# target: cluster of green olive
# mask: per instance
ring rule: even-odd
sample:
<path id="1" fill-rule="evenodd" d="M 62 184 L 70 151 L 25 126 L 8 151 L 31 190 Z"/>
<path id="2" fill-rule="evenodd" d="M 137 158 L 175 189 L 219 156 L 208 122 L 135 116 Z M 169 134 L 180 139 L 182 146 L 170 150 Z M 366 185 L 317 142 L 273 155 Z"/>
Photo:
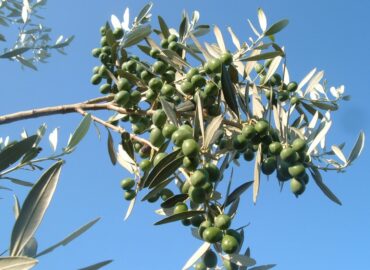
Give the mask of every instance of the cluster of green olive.
<path id="1" fill-rule="evenodd" d="M 272 104 L 276 105 L 277 101 L 284 102 L 289 99 L 292 105 L 301 103 L 299 97 L 294 94 L 298 88 L 298 84 L 294 81 L 290 82 L 291 83 L 285 84 L 282 80 L 281 75 L 275 72 L 268 81 L 265 81 L 268 68 L 270 67 L 272 60 L 268 58 L 264 64 L 258 63 L 255 64 L 254 68 L 260 79 L 260 84 L 266 87 L 264 93 L 267 99 L 272 102 Z"/>
<path id="2" fill-rule="evenodd" d="M 263 119 L 256 121 L 252 121 L 244 125 L 241 133 L 234 135 L 231 146 L 226 138 L 222 138 L 218 143 L 220 148 L 228 147 L 237 151 L 235 158 L 238 159 L 241 153 L 246 161 L 250 161 L 254 159 L 256 150 L 261 147 L 263 158 L 262 157 L 261 170 L 264 175 L 270 175 L 276 171 L 277 179 L 282 182 L 289 180 L 291 180 L 291 189 L 294 194 L 298 196 L 304 192 L 306 183 L 308 183 L 309 177 L 306 171 L 305 164 L 310 161 L 308 156 L 306 154 L 307 147 L 305 139 L 297 138 L 289 145 L 284 145 L 281 143 L 276 131 L 273 129 L 265 119 Z"/>
<path id="3" fill-rule="evenodd" d="M 126 178 L 121 181 L 121 187 L 124 191 L 124 198 L 127 200 L 131 200 L 135 198 L 136 196 L 136 191 L 133 189 L 135 185 L 135 180 L 131 178 Z"/>

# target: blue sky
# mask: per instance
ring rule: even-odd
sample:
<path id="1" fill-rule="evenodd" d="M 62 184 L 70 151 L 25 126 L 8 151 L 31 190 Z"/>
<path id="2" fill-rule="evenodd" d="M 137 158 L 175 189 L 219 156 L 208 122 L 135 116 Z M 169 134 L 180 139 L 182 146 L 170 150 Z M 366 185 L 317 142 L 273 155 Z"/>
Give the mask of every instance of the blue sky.
<path id="1" fill-rule="evenodd" d="M 42 258 L 37 269 L 75 269 L 106 259 L 116 260 L 105 269 L 179 269 L 202 242 L 191 238 L 189 229 L 177 224 L 151 226 L 159 218 L 153 212 L 159 205 L 137 204 L 130 219 L 124 223 L 123 217 L 128 205 L 123 199 L 119 184 L 120 180 L 129 174 L 121 168 L 111 166 L 106 149 L 106 134 L 102 133 L 102 141 L 98 139 L 93 127 L 75 153 L 67 158 L 55 197 L 37 234 L 40 250 L 53 244 L 75 229 L 93 218 L 100 216 L 102 220 L 90 231 L 74 242 Z M 325 70 L 329 85 L 345 85 L 347 94 L 352 96 L 351 102 L 342 103 L 341 110 L 333 114 L 334 125 L 329 136 L 329 142 L 338 144 L 344 141 L 351 147 L 354 143 L 358 132 L 362 129 L 368 134 L 370 130 L 368 109 L 370 77 L 369 73 L 370 53 L 368 49 L 370 18 L 368 14 L 370 3 L 364 0 L 344 1 L 256 1 L 216 1 L 154 1 L 153 16 L 162 15 L 170 26 L 178 27 L 182 10 L 200 10 L 202 23 L 216 24 L 226 33 L 226 27 L 231 26 L 242 41 L 252 34 L 247 23 L 248 18 L 257 23 L 257 8 L 263 7 L 270 23 L 286 17 L 291 23 L 277 38 L 277 43 L 285 45 L 291 78 L 299 81 L 314 67 Z M 287 189 L 280 192 L 276 181 L 264 179 L 258 203 L 253 206 L 251 191 L 243 197 L 235 226 L 251 223 L 246 230 L 246 244 L 251 247 L 252 255 L 260 264 L 277 263 L 276 269 L 338 269 L 366 269 L 370 252 L 370 183 L 368 166 L 370 158 L 369 147 L 365 147 L 363 154 L 345 174 L 328 173 L 323 178 L 343 202 L 343 206 L 338 206 L 329 201 L 311 181 L 305 194 L 297 200 Z M 76 35 L 76 39 L 68 49 L 68 56 L 54 55 L 48 64 L 39 66 L 39 71 L 21 70 L 17 64 L 4 61 L 0 62 L 2 73 L 2 97 L 0 115 L 25 109 L 76 102 L 98 96 L 98 89 L 89 84 L 92 67 L 98 63 L 90 55 L 90 51 L 99 44 L 99 27 L 113 14 L 120 16 L 127 5 L 135 15 L 146 2 L 141 0 L 131 1 L 100 1 L 50 1 L 45 10 L 46 24 L 51 26 L 55 34 Z M 66 143 L 68 135 L 82 118 L 78 115 L 66 115 L 20 122 L 0 127 L 0 134 L 16 137 L 24 126 L 30 133 L 45 121 L 50 131 L 56 127 L 61 129 L 60 144 Z M 12 194 L 2 191 L 1 209 L 3 218 L 0 235 L 1 249 L 5 249 L 9 240 L 9 231 L 12 225 Z M 250 167 L 237 169 L 234 179 L 235 185 L 246 180 L 245 175 L 250 177 Z M 36 174 L 27 173 L 22 176 L 27 180 L 36 180 Z M 24 196 L 26 188 L 17 188 L 16 193 Z"/>

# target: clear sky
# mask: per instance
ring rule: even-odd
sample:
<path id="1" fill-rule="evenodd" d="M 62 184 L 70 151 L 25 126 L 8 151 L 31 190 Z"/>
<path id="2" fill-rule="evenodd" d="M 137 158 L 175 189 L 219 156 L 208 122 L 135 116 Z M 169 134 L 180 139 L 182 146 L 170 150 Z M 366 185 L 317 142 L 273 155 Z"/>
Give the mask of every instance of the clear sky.
<path id="1" fill-rule="evenodd" d="M 67 158 L 55 197 L 37 234 L 40 250 L 53 244 L 75 229 L 93 218 L 100 216 L 102 220 L 92 229 L 76 241 L 40 259 L 39 270 L 56 270 L 75 269 L 106 259 L 115 259 L 106 269 L 180 269 L 192 253 L 200 246 L 201 242 L 191 237 L 189 229 L 178 224 L 151 226 L 159 217 L 153 212 L 159 205 L 137 204 L 130 219 L 124 223 L 123 217 L 128 205 L 123 199 L 118 182 L 129 174 L 118 166 L 113 167 L 110 163 L 106 149 L 106 134 L 102 132 L 102 141 L 98 139 L 93 127 L 75 153 Z M 257 7 L 263 7 L 270 23 L 283 18 L 290 19 L 290 24 L 277 38 L 277 42 L 286 48 L 291 79 L 299 81 L 314 67 L 325 70 L 328 83 L 335 86 L 345 84 L 347 94 L 352 95 L 352 100 L 342 104 L 341 110 L 333 114 L 334 125 L 329 136 L 329 142 L 338 144 L 344 141 L 348 144 L 346 155 L 354 143 L 358 133 L 362 129 L 369 135 L 370 127 L 368 106 L 370 98 L 370 54 L 369 50 L 370 2 L 365 0 L 341 1 L 290 1 L 286 0 L 274 1 L 260 0 L 216 1 L 212 0 L 165 1 L 154 1 L 153 18 L 162 15 L 171 26 L 178 27 L 182 10 L 192 11 L 196 9 L 201 12 L 201 23 L 216 24 L 226 33 L 226 27 L 231 26 L 240 38 L 247 39 L 251 34 L 247 19 L 257 23 Z M 251 224 L 246 230 L 246 244 L 251 247 L 252 256 L 260 264 L 277 263 L 277 270 L 297 269 L 304 270 L 312 269 L 327 270 L 367 269 L 370 252 L 370 190 L 369 167 L 370 153 L 366 146 L 363 154 L 345 174 L 328 173 L 323 178 L 343 202 L 343 206 L 338 206 L 329 201 L 311 180 L 305 195 L 297 199 L 286 189 L 280 192 L 276 181 L 264 179 L 258 203 L 253 206 L 251 191 L 244 195 L 235 225 Z M 90 55 L 90 51 L 99 44 L 99 28 L 113 13 L 120 16 L 127 5 L 135 15 L 146 2 L 141 0 L 121 1 L 108 0 L 100 1 L 50 1 L 45 10 L 46 24 L 51 26 L 55 34 L 76 35 L 76 39 L 68 49 L 68 56 L 62 56 L 55 53 L 48 64 L 39 66 L 39 71 L 21 70 L 19 65 L 2 60 L 0 64 L 1 76 L 1 98 L 0 115 L 25 109 L 76 102 L 99 96 L 98 89 L 89 83 L 92 67 L 98 63 Z M 45 121 L 50 131 L 56 127 L 61 127 L 60 141 L 61 147 L 67 142 L 68 135 L 82 118 L 78 115 L 66 115 L 20 122 L 0 127 L 0 136 L 11 135 L 16 138 L 24 126 L 30 133 Z M 13 219 L 11 211 L 12 201 L 11 192 L 1 191 L 2 200 L 0 204 L 2 219 L 0 236 L 1 250 L 7 249 Z M 244 182 L 250 168 L 238 168 L 234 181 L 235 185 Z M 24 173 L 23 180 L 36 180 L 36 173 Z M 16 188 L 17 194 L 24 195 L 26 188 Z"/>

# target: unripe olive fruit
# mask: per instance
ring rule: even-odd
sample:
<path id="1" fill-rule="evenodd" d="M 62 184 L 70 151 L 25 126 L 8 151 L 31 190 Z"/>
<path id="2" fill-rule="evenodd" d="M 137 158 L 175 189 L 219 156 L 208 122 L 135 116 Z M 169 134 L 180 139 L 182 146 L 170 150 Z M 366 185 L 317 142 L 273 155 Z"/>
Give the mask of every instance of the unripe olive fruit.
<path id="1" fill-rule="evenodd" d="M 205 265 L 209 268 L 215 268 L 213 267 L 217 266 L 217 256 L 215 252 L 209 249 L 210 250 L 207 250 L 203 257 L 203 261 Z"/>
<path id="2" fill-rule="evenodd" d="M 207 195 L 204 189 L 200 187 L 195 187 L 191 186 L 189 189 L 188 193 L 191 200 L 193 202 L 197 204 L 199 204 L 205 202 Z"/>
<path id="3" fill-rule="evenodd" d="M 288 168 L 288 171 L 291 177 L 296 178 L 297 178 L 303 175 L 304 173 L 305 175 L 305 168 L 303 164 L 299 163 L 294 165 L 293 165 Z"/>
<path id="4" fill-rule="evenodd" d="M 228 254 L 232 254 L 232 253 L 236 252 L 239 247 L 239 244 L 236 238 L 230 235 L 224 235 L 222 239 L 221 246 L 222 250 L 226 253 Z"/>
<path id="5" fill-rule="evenodd" d="M 202 236 L 203 240 L 210 243 L 215 243 L 221 241 L 223 237 L 222 238 L 222 233 L 220 229 L 216 227 L 208 227 L 203 231 Z"/>
<path id="6" fill-rule="evenodd" d="M 125 190 L 129 190 L 133 188 L 135 184 L 135 180 L 131 178 L 126 178 L 122 180 L 121 183 L 121 188 Z"/>
<path id="7" fill-rule="evenodd" d="M 185 203 L 181 202 L 180 202 L 176 203 L 176 204 L 173 211 L 174 214 L 178 214 L 181 213 L 186 212 L 188 211 L 188 207 Z"/>
<path id="8" fill-rule="evenodd" d="M 193 157 L 199 154 L 200 148 L 197 142 L 193 139 L 186 139 L 182 144 L 182 151 L 184 155 L 189 157 Z"/>
<path id="9" fill-rule="evenodd" d="M 161 109 L 157 109 L 152 116 L 152 120 L 153 124 L 159 128 L 162 128 L 166 122 L 167 118 L 167 116 L 163 110 Z"/>
<path id="10" fill-rule="evenodd" d="M 290 92 L 295 92 L 297 90 L 298 86 L 298 85 L 297 83 L 293 81 L 294 82 L 290 82 L 287 86 L 287 90 Z"/>
<path id="11" fill-rule="evenodd" d="M 231 224 L 231 217 L 229 215 L 223 214 L 219 214 L 221 215 L 216 216 L 214 220 L 214 222 L 215 226 L 222 230 L 225 230 L 229 228 Z"/>
<path id="12" fill-rule="evenodd" d="M 136 192 L 133 190 L 127 190 L 126 192 L 125 190 L 124 196 L 125 200 L 131 201 L 132 200 L 136 197 Z"/>
<path id="13" fill-rule="evenodd" d="M 296 157 L 296 152 L 293 148 L 289 147 L 283 149 L 280 154 L 280 157 L 283 161 L 291 163 L 296 161 L 297 155 Z"/>
<path id="14" fill-rule="evenodd" d="M 298 138 L 294 140 L 292 144 L 292 148 L 297 152 L 302 152 L 306 150 L 307 145 L 305 140 L 300 138 Z"/>
<path id="15" fill-rule="evenodd" d="M 195 88 L 192 82 L 186 81 L 184 81 L 181 85 L 180 87 L 182 92 L 187 95 L 193 95 L 195 90 Z"/>
<path id="16" fill-rule="evenodd" d="M 272 155 L 279 155 L 283 148 L 280 142 L 272 142 L 269 146 L 269 150 Z"/>
<path id="17" fill-rule="evenodd" d="M 196 170 L 190 177 L 189 180 L 191 185 L 195 187 L 200 187 L 208 181 L 209 177 L 208 172 L 204 169 L 198 169 L 200 170 Z"/>
<path id="18" fill-rule="evenodd" d="M 297 197 L 302 194 L 305 190 L 305 184 L 299 180 L 294 178 L 292 178 L 290 182 L 290 186 L 291 190 Z"/>
<path id="19" fill-rule="evenodd" d="M 148 85 L 150 88 L 151 89 L 156 92 L 160 91 L 163 85 L 163 83 L 161 79 L 157 78 L 153 78 L 149 81 Z"/>

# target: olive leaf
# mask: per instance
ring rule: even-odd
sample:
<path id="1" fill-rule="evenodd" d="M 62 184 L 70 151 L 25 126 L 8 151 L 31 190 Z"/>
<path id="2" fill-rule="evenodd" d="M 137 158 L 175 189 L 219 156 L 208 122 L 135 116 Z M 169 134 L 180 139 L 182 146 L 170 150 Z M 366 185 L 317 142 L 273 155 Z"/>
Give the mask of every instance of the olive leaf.
<path id="1" fill-rule="evenodd" d="M 5 270 L 28 270 L 30 269 L 38 263 L 38 261 L 32 258 L 12 256 L 13 257 L 0 257 L 0 269 Z"/>
<path id="2" fill-rule="evenodd" d="M 274 52 L 269 52 L 256 55 L 250 56 L 251 57 L 241 58 L 240 61 L 255 61 L 271 59 L 280 56 L 284 56 L 284 54 L 282 52 L 278 51 L 272 51 Z"/>
<path id="3" fill-rule="evenodd" d="M 39 257 L 51 252 L 57 248 L 61 246 L 65 246 L 69 244 L 72 241 L 77 238 L 88 230 L 97 223 L 100 219 L 101 218 L 97 218 L 93 220 L 84 225 L 72 233 L 62 240 L 46 249 L 38 253 L 37 254 L 35 257 Z"/>
<path id="4" fill-rule="evenodd" d="M 219 131 L 223 121 L 223 115 L 219 115 L 219 116 L 214 117 L 208 125 L 205 132 L 205 137 L 203 141 L 203 147 L 208 148 L 214 140 L 217 134 L 218 129 Z"/>
<path id="5" fill-rule="evenodd" d="M 182 202 L 186 200 L 189 197 L 188 194 L 178 194 L 169 198 L 163 202 L 161 203 L 161 207 L 164 208 L 170 208 L 175 206 L 178 202 Z"/>
<path id="6" fill-rule="evenodd" d="M 248 256 L 237 254 L 233 254 L 231 255 L 222 255 L 222 258 L 230 261 L 238 265 L 239 266 L 248 266 L 246 267 L 252 266 L 256 264 L 256 261 Z"/>
<path id="7" fill-rule="evenodd" d="M 279 32 L 286 27 L 289 23 L 289 21 L 285 19 L 279 21 L 271 26 L 265 33 L 266 36 L 270 36 L 275 34 Z"/>
<path id="8" fill-rule="evenodd" d="M 152 30 L 150 25 L 140 25 L 134 30 L 130 32 L 126 35 L 125 36 L 121 43 L 121 47 L 123 48 L 127 48 L 132 46 L 140 42 L 148 36 L 149 36 Z"/>
<path id="9" fill-rule="evenodd" d="M 164 111 L 169 120 L 175 125 L 178 126 L 178 123 L 176 113 L 172 103 L 171 103 L 167 101 L 162 97 L 160 97 L 160 101 L 162 106 L 162 108 Z"/>
<path id="10" fill-rule="evenodd" d="M 139 13 L 139 14 L 135 20 L 135 23 L 139 24 L 142 23 L 143 19 L 145 19 L 149 14 L 149 13 L 153 6 L 153 3 L 149 2 L 151 3 L 146 4 L 141 10 Z"/>
<path id="11" fill-rule="evenodd" d="M 170 34 L 168 27 L 164 19 L 160 16 L 158 16 L 158 20 L 162 33 L 164 37 L 164 38 L 168 38 Z"/>
<path id="12" fill-rule="evenodd" d="M 159 184 L 149 192 L 142 198 L 142 202 L 143 201 L 147 200 L 158 195 L 162 189 L 166 187 L 167 185 L 173 181 L 173 178 L 170 178 L 164 181 Z"/>
<path id="13" fill-rule="evenodd" d="M 11 257 L 20 255 L 24 247 L 33 236 L 42 220 L 52 198 L 58 182 L 63 161 L 59 161 L 49 168 L 36 183 L 28 194 L 24 202 L 19 215 L 13 228 L 11 237 L 10 252 Z"/>
<path id="14" fill-rule="evenodd" d="M 4 170 L 16 162 L 24 155 L 31 150 L 36 141 L 38 137 L 38 135 L 33 135 L 13 144 L 10 145 L 3 149 L 0 153 L 0 172 Z"/>
<path id="15" fill-rule="evenodd" d="M 188 20 L 186 15 L 184 15 L 179 27 L 179 41 L 183 41 L 185 36 L 187 35 L 188 31 Z"/>
<path id="16" fill-rule="evenodd" d="M 92 120 L 91 115 L 92 114 L 86 114 L 73 134 L 70 138 L 66 147 L 66 148 L 62 149 L 65 151 L 63 152 L 69 153 L 73 151 L 74 149 L 87 133 L 89 129 Z"/>
<path id="17" fill-rule="evenodd" d="M 222 52 L 227 52 L 225 44 L 221 31 L 216 24 L 214 27 L 214 34 L 216 38 L 217 43 L 219 47 Z"/>
<path id="18" fill-rule="evenodd" d="M 114 261 L 112 260 L 107 260 L 105 261 L 104 261 L 91 265 L 90 266 L 78 269 L 79 270 L 96 270 L 100 269 L 105 266 L 111 263 L 112 262 Z"/>
<path id="19" fill-rule="evenodd" d="M 236 91 L 234 86 L 231 80 L 230 74 L 226 68 L 226 66 L 222 64 L 221 82 L 222 84 L 222 92 L 226 102 L 230 109 L 234 112 L 237 117 L 239 117 L 239 113 L 237 101 L 235 95 L 236 95 Z"/>
<path id="20" fill-rule="evenodd" d="M 21 256 L 29 257 L 31 258 L 35 258 L 37 253 L 38 243 L 35 237 L 32 237 L 27 243 L 23 249 L 21 253 Z"/>
<path id="21" fill-rule="evenodd" d="M 254 181 L 250 181 L 243 184 L 236 188 L 233 192 L 228 195 L 226 199 L 223 207 L 225 208 L 237 199 L 247 190 L 253 185 Z"/>
<path id="22" fill-rule="evenodd" d="M 204 129 L 203 110 L 202 102 L 201 100 L 200 93 L 198 90 L 195 95 L 196 103 L 196 109 L 194 122 L 194 137 L 198 142 L 199 134 L 199 130 L 200 130 L 202 137 L 203 142 L 204 140 L 205 133 Z"/>
<path id="23" fill-rule="evenodd" d="M 169 223 L 185 219 L 205 213 L 204 211 L 192 210 L 191 211 L 183 212 L 182 213 L 174 214 L 159 221 L 153 224 L 156 225 L 160 225 Z"/>
<path id="24" fill-rule="evenodd" d="M 186 270 L 192 267 L 205 253 L 211 246 L 211 244 L 207 242 L 204 242 L 199 248 L 189 259 L 183 267 L 182 270 Z"/>
<path id="25" fill-rule="evenodd" d="M 9 51 L 5 53 L 0 55 L 0 58 L 10 58 L 21 55 L 22 54 L 30 50 L 32 48 L 28 47 L 20 47 L 22 48 L 17 48 Z"/>
<path id="26" fill-rule="evenodd" d="M 153 167 L 151 171 L 145 176 L 142 179 L 142 187 L 146 188 L 147 187 L 153 188 L 154 186 L 155 185 L 163 181 L 178 169 L 182 163 L 182 160 L 180 165 L 177 157 L 181 150 L 181 149 L 178 150 L 173 152 L 164 157 L 161 161 L 159 161 L 157 165 Z"/>
<path id="27" fill-rule="evenodd" d="M 341 201 L 337 198 L 335 194 L 325 185 L 323 181 L 320 173 L 318 169 L 310 167 L 310 172 L 315 181 L 315 182 L 318 186 L 329 199 L 336 203 L 340 205 L 342 205 Z"/>
<path id="28" fill-rule="evenodd" d="M 107 129 L 108 133 L 107 146 L 109 156 L 111 161 L 113 165 L 116 165 L 117 161 L 117 157 L 114 148 L 114 143 L 113 138 L 109 129 Z"/>
<path id="29" fill-rule="evenodd" d="M 361 131 L 357 140 L 349 156 L 348 160 L 348 164 L 351 164 L 361 153 L 364 147 L 365 139 L 365 135 L 363 131 Z"/>
<path id="30" fill-rule="evenodd" d="M 261 144 L 260 144 L 257 151 L 256 156 L 255 164 L 254 168 L 254 172 L 253 191 L 253 202 L 256 203 L 257 201 L 257 197 L 259 192 L 260 182 L 261 167 L 262 155 L 262 149 Z"/>

